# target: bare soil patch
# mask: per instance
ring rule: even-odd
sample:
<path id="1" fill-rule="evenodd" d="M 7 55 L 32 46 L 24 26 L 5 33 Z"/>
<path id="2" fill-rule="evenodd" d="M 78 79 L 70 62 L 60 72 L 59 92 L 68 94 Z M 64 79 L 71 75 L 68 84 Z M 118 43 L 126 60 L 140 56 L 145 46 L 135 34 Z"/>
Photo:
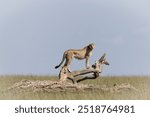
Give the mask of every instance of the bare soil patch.
<path id="1" fill-rule="evenodd" d="M 101 85 L 84 84 L 79 83 L 77 84 L 68 83 L 62 84 L 58 83 L 54 81 L 44 80 L 45 81 L 35 80 L 23 80 L 21 81 L 16 83 L 12 86 L 8 88 L 8 91 L 14 91 L 20 93 L 18 92 L 22 93 L 23 91 L 28 92 L 26 91 L 31 92 L 59 92 L 68 91 L 72 92 L 77 91 L 100 91 L 113 93 L 117 92 L 116 93 L 128 91 L 132 91 L 137 92 L 138 90 L 130 84 L 128 83 L 114 84 L 113 86 L 109 86 L 105 85 L 106 84 L 99 86 Z"/>

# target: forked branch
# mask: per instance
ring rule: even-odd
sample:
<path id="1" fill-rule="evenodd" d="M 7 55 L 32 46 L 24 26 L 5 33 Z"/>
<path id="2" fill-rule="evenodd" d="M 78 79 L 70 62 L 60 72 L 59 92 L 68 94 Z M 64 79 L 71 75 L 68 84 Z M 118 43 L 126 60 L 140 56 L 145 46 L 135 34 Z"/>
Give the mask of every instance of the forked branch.
<path id="1" fill-rule="evenodd" d="M 67 67 L 62 67 L 59 74 L 59 81 L 62 82 L 66 81 L 66 79 L 68 79 L 72 81 L 73 83 L 77 83 L 88 79 L 97 79 L 95 78 L 99 77 L 99 73 L 103 72 L 102 71 L 103 65 L 109 65 L 109 64 L 106 60 L 105 58 L 106 54 L 102 54 L 104 55 L 98 60 L 88 69 L 83 69 L 70 72 L 69 71 L 69 70 L 65 68 Z M 90 77 L 85 77 L 76 81 L 75 78 L 75 77 L 84 75 L 88 75 L 86 74 L 92 74 L 92 76 Z"/>

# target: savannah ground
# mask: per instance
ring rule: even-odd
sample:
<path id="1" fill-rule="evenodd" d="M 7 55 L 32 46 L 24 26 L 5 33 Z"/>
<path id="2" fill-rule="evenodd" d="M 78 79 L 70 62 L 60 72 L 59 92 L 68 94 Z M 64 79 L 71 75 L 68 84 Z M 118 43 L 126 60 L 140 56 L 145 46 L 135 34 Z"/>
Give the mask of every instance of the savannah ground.
<path id="1" fill-rule="evenodd" d="M 56 82 L 58 78 L 54 76 L 31 76 L 33 75 L 27 76 L 19 75 L 15 75 L 13 76 L 0 76 L 0 99 L 4 99 L 4 100 L 8 99 L 35 100 L 45 100 L 43 99 L 50 100 L 99 100 L 103 99 L 104 100 L 129 99 L 129 100 L 134 99 L 150 99 L 150 77 L 142 76 L 108 76 L 102 77 L 92 80 L 88 80 L 78 83 L 78 86 L 91 86 L 89 87 L 99 86 L 103 88 L 88 88 L 85 90 L 76 89 L 72 89 L 66 90 L 68 89 L 58 90 L 49 90 L 49 87 L 44 86 L 47 82 Z M 26 89 L 27 85 L 25 87 L 25 84 L 20 84 L 23 86 L 17 85 L 20 83 L 27 83 L 31 84 L 31 82 L 36 83 L 37 80 L 39 84 L 40 83 L 45 83 L 45 84 L 39 85 L 42 89 L 40 91 L 38 86 L 38 89 L 39 90 L 33 90 L 37 87 L 35 86 L 31 86 Z M 136 90 L 133 90 L 128 87 L 127 86 L 125 90 L 122 90 L 123 88 L 120 90 L 114 91 L 114 87 L 117 85 L 118 86 L 122 86 L 122 84 L 128 84 Z M 102 90 L 102 89 L 106 88 L 111 90 Z"/>

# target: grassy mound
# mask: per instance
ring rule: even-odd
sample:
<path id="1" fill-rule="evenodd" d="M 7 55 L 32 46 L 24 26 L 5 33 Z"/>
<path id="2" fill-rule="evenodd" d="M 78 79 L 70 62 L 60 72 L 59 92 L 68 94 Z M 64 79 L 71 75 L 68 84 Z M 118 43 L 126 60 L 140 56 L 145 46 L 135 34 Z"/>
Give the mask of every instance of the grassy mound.
<path id="1" fill-rule="evenodd" d="M 123 77 L 125 76 L 115 77 L 116 76 L 108 77 L 98 78 L 94 80 L 88 80 L 77 84 L 73 84 L 69 82 L 64 83 L 66 84 L 61 84 L 57 83 L 57 78 L 55 77 L 43 76 L 21 76 L 17 75 L 15 76 L 1 76 L 0 79 L 0 99 L 52 99 L 61 99 L 65 100 L 70 99 L 89 99 L 87 100 L 93 99 L 91 100 L 100 99 L 150 99 L 150 90 L 149 88 L 150 78 L 146 77 Z"/>

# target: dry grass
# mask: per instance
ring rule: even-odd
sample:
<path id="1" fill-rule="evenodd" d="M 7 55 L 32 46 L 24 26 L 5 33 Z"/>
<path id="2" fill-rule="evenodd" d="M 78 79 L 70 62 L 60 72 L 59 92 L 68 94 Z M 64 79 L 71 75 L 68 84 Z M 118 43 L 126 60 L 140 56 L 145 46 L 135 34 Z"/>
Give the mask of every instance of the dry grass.
<path id="1" fill-rule="evenodd" d="M 115 76 L 98 78 L 94 80 L 87 80 L 76 85 L 74 85 L 69 82 L 65 84 L 61 85 L 56 83 L 57 78 L 54 76 L 55 77 L 45 76 L 23 76 L 17 75 L 15 76 L 1 76 L 0 79 L 0 90 L 1 94 L 0 95 L 0 99 L 61 99 L 65 100 L 70 99 L 86 99 L 90 100 L 97 99 L 150 99 L 150 91 L 149 86 L 150 82 L 150 78 L 141 76 L 142 77 L 136 76 L 138 77 L 124 76 L 117 77 Z"/>

